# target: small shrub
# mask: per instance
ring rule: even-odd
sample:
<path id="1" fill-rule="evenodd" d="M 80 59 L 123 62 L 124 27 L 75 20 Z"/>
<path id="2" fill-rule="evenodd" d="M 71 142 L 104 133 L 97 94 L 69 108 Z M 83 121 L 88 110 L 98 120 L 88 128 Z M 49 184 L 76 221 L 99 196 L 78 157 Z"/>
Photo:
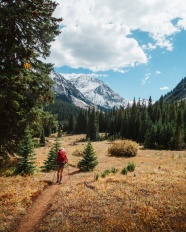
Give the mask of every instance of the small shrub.
<path id="1" fill-rule="evenodd" d="M 96 173 L 95 178 L 96 182 L 99 178 L 99 174 L 97 173 Z"/>
<path id="2" fill-rule="evenodd" d="M 105 178 L 107 174 L 108 173 L 104 172 L 102 174 L 101 172 L 101 177 L 104 178 Z"/>
<path id="3" fill-rule="evenodd" d="M 108 175 L 111 171 L 108 169 L 107 168 L 104 172 Z"/>
<path id="4" fill-rule="evenodd" d="M 125 167 L 121 170 L 121 174 L 126 175 L 127 175 L 128 171 L 127 167 Z"/>
<path id="5" fill-rule="evenodd" d="M 128 167 L 126 167 L 129 172 L 133 172 L 134 171 L 136 166 L 133 162 L 129 162 L 127 166 Z"/>
<path id="6" fill-rule="evenodd" d="M 76 149 L 72 154 L 74 156 L 79 157 L 83 157 L 83 151 L 81 150 Z"/>
<path id="7" fill-rule="evenodd" d="M 117 156 L 132 157 L 136 156 L 138 151 L 138 144 L 136 142 L 129 140 L 117 140 L 114 142 L 113 143 L 108 150 L 108 154 L 112 155 L 113 156 Z"/>
<path id="8" fill-rule="evenodd" d="M 118 171 L 118 169 L 114 167 L 112 167 L 110 171 L 112 173 L 117 173 Z"/>
<path id="9" fill-rule="evenodd" d="M 107 169 L 103 172 L 101 173 L 101 177 L 105 178 L 103 177 L 105 177 L 110 173 L 117 173 L 118 171 L 118 169 L 114 167 L 110 168 L 112 169 Z"/>

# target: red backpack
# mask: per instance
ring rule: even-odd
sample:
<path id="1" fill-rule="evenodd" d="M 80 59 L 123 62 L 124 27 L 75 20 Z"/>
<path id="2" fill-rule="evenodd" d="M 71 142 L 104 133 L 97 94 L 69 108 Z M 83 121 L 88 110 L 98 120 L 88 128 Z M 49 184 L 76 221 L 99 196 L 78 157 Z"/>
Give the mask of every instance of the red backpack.
<path id="1" fill-rule="evenodd" d="M 68 161 L 66 154 L 67 153 L 63 150 L 59 150 L 58 152 L 56 162 L 57 160 L 57 164 L 66 164 Z"/>

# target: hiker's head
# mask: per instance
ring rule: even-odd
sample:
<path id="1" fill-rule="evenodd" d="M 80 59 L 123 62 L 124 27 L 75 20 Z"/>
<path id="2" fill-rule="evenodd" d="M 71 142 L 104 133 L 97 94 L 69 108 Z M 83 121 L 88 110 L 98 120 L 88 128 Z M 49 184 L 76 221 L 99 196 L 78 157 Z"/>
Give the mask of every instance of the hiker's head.
<path id="1" fill-rule="evenodd" d="M 58 150 L 66 151 L 65 150 L 65 149 L 63 147 Z"/>

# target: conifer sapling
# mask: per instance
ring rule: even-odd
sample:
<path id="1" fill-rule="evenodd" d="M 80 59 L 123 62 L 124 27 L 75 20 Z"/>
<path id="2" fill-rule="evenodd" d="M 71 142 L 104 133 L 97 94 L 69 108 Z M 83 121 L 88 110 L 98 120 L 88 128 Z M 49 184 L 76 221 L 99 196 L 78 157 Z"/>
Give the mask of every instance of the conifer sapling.
<path id="1" fill-rule="evenodd" d="M 85 148 L 85 150 L 83 152 L 83 159 L 79 161 L 78 165 L 77 165 L 80 170 L 83 171 L 92 171 L 97 165 L 98 164 L 97 157 L 94 150 L 90 140 L 88 140 L 87 145 Z"/>

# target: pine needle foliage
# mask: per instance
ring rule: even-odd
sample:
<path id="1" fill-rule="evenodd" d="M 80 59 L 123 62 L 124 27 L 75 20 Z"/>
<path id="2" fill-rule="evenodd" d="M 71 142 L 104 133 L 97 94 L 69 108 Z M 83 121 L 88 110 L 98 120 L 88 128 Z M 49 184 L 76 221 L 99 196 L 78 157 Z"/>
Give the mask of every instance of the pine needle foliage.
<path id="1" fill-rule="evenodd" d="M 35 129 L 34 126 L 42 125 L 45 115 L 43 108 L 48 104 L 52 103 L 54 98 L 52 89 L 53 83 L 49 75 L 53 68 L 53 64 L 49 63 L 45 63 L 41 61 L 40 57 L 46 58 L 50 53 L 50 44 L 60 33 L 59 23 L 62 19 L 53 17 L 53 14 L 58 4 L 50 0 L 34 0 L 22 1 L 4 0 L 0 2 L 0 77 L 0 103 L 0 110 L 1 114 L 0 121 L 0 147 L 8 153 L 13 153 L 16 151 L 17 145 L 22 137 L 25 129 L 29 122 L 30 128 Z"/>
<path id="2" fill-rule="evenodd" d="M 17 155 L 20 156 L 20 160 L 18 162 L 15 172 L 17 174 L 23 174 L 21 175 L 28 174 L 33 174 L 36 169 L 36 164 L 35 162 L 36 156 L 34 152 L 34 145 L 31 133 L 28 127 L 25 130 L 24 136 L 19 146 L 17 151 Z"/>
<path id="3" fill-rule="evenodd" d="M 40 144 L 41 146 L 45 146 L 46 144 L 45 139 L 45 135 L 44 128 L 42 128 L 40 138 Z"/>
<path id="4" fill-rule="evenodd" d="M 43 170 L 45 171 L 56 170 L 56 161 L 57 153 L 60 147 L 60 145 L 58 140 L 57 138 L 55 143 L 50 150 L 46 161 L 44 161 L 44 165 Z"/>
<path id="5" fill-rule="evenodd" d="M 81 171 L 93 171 L 96 166 L 98 165 L 97 157 L 93 147 L 90 140 L 88 140 L 87 144 L 83 152 L 83 159 L 79 161 L 79 162 L 77 166 L 80 170 Z"/>

